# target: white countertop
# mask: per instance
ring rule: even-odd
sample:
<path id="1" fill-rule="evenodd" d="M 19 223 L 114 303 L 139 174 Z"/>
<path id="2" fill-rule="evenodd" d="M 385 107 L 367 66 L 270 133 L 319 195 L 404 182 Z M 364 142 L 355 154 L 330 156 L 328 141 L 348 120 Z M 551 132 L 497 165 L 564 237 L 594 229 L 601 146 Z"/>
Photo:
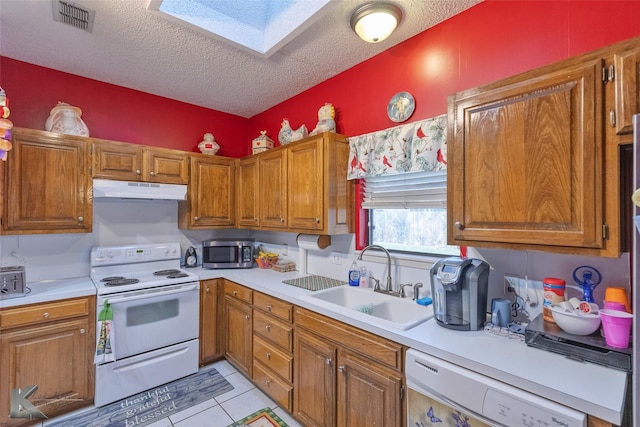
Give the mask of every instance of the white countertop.
<path id="1" fill-rule="evenodd" d="M 27 287 L 30 291 L 26 296 L 6 299 L 0 299 L 0 308 L 6 308 L 51 301 L 92 295 L 96 295 L 96 289 L 93 283 L 89 277 L 80 277 L 61 280 L 48 280 L 44 281 L 27 283 Z"/>
<path id="2" fill-rule="evenodd" d="M 440 358 L 559 403 L 618 425 L 621 423 L 628 375 L 624 372 L 594 364 L 571 360 L 561 355 L 530 347 L 523 342 L 493 335 L 483 331 L 470 332 L 455 331 L 441 327 L 432 319 L 404 332 L 390 327 L 368 324 L 356 319 L 314 304 L 300 297 L 314 292 L 282 283 L 283 280 L 307 276 L 298 272 L 281 273 L 271 270 L 250 269 L 242 270 L 209 270 L 198 268 L 192 271 L 202 279 L 224 278 L 339 320 L 407 346 Z"/>
<path id="3" fill-rule="evenodd" d="M 407 346 L 443 359 L 474 371 L 615 424 L 620 424 L 622 415 L 628 375 L 624 372 L 593 364 L 568 359 L 563 356 L 542 350 L 529 347 L 523 342 L 489 334 L 483 331 L 471 332 L 454 331 L 439 326 L 432 319 L 406 331 L 362 321 L 363 316 L 350 316 L 321 307 L 302 297 L 314 292 L 282 283 L 283 280 L 307 276 L 296 271 L 284 273 L 262 269 L 212 270 L 195 268 L 190 270 L 202 280 L 218 278 L 225 278 L 253 289 L 344 322 Z M 31 293 L 24 297 L 0 300 L 0 308 L 4 308 L 95 294 L 95 288 L 89 277 L 28 283 Z"/>

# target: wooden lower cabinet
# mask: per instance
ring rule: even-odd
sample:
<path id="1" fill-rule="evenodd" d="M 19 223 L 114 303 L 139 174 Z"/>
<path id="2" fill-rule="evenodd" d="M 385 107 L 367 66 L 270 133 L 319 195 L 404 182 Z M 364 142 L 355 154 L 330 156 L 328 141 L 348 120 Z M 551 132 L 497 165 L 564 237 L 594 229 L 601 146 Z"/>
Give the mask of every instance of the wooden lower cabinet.
<path id="1" fill-rule="evenodd" d="M 252 359 L 252 291 L 249 289 L 229 281 L 224 280 L 224 298 L 223 307 L 224 329 L 224 346 L 225 356 L 229 362 L 233 364 L 238 370 L 251 377 Z"/>
<path id="2" fill-rule="evenodd" d="M 402 400 L 403 381 L 402 368 L 402 349 L 400 345 L 301 308 L 296 308 L 294 379 L 294 415 L 304 426 L 338 426 L 342 427 L 367 426 L 401 426 L 404 418 Z"/>
<path id="3" fill-rule="evenodd" d="M 94 370 L 93 359 L 95 347 L 95 297 L 90 297 L 4 309 L 0 311 L 0 426 L 16 426 L 32 424 L 33 420 L 9 415 L 11 409 L 12 391 L 18 388 L 24 390 L 35 385 L 37 388 L 34 393 L 25 398 L 48 418 L 91 404 L 94 396 Z M 14 402 L 14 407 L 20 402 Z"/>
<path id="4" fill-rule="evenodd" d="M 218 303 L 222 298 L 222 279 L 201 280 L 200 295 L 200 332 L 199 336 L 200 352 L 200 364 L 201 366 L 212 362 L 222 357 L 221 340 L 221 322 L 222 318 Z"/>
<path id="5" fill-rule="evenodd" d="M 337 426 L 400 426 L 402 421 L 402 406 L 399 393 L 402 386 L 402 376 L 395 372 L 377 367 L 375 363 L 362 358 L 351 352 L 338 350 L 337 401 L 341 403 L 337 405 Z"/>

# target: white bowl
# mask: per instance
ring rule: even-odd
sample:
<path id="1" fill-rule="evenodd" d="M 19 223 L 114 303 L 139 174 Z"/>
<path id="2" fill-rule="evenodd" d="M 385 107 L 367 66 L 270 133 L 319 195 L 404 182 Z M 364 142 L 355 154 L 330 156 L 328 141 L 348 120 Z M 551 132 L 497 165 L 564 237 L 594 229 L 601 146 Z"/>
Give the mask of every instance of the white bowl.
<path id="1" fill-rule="evenodd" d="M 599 314 L 580 314 L 575 311 L 571 312 L 565 311 L 562 307 L 552 306 L 551 309 L 553 318 L 557 325 L 563 330 L 568 333 L 576 335 L 589 335 L 595 332 L 600 326 L 601 320 Z"/>

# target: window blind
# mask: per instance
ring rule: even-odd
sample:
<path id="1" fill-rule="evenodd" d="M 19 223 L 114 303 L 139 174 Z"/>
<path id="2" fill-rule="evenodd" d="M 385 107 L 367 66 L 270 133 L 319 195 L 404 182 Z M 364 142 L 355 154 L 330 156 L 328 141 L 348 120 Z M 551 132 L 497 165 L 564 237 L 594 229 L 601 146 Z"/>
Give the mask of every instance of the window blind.
<path id="1" fill-rule="evenodd" d="M 425 171 L 370 177 L 363 179 L 362 208 L 367 209 L 405 209 L 428 208 L 446 208 L 446 170 L 438 171 Z"/>

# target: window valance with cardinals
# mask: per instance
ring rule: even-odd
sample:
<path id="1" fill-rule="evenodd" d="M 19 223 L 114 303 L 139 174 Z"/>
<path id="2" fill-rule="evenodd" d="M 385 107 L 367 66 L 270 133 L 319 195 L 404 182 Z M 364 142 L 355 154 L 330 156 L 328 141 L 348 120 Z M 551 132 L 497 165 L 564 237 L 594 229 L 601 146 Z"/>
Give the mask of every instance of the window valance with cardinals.
<path id="1" fill-rule="evenodd" d="M 446 126 L 447 122 L 445 114 L 437 117 L 414 122 L 362 135 L 349 138 L 350 151 L 349 158 L 348 179 L 354 179 L 407 173 L 411 172 L 438 171 L 446 170 L 447 161 Z"/>

